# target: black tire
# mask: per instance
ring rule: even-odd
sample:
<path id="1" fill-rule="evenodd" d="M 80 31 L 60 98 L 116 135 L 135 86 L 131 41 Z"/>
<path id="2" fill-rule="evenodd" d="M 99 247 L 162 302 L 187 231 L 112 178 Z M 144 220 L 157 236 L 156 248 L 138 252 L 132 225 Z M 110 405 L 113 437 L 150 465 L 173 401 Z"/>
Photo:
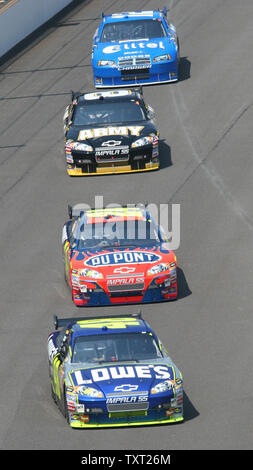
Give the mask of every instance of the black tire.
<path id="1" fill-rule="evenodd" d="M 64 416 L 68 424 L 70 424 L 69 415 L 67 407 L 66 392 L 64 388 Z"/>

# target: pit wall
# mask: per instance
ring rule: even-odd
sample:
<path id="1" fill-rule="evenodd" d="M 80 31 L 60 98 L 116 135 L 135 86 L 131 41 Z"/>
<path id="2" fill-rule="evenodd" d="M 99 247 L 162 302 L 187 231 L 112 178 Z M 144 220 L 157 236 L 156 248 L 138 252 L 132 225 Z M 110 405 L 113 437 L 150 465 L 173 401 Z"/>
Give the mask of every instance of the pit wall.
<path id="1" fill-rule="evenodd" d="M 12 49 L 34 32 L 36 30 L 52 18 L 63 9 L 73 2 L 73 0 L 13 0 L 0 7 L 0 59 Z"/>

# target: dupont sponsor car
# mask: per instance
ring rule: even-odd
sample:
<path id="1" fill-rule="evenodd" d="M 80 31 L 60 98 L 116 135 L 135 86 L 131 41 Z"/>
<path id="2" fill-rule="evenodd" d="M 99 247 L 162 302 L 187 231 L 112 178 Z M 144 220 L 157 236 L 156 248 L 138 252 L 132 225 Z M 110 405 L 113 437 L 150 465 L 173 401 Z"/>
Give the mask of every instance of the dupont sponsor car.
<path id="1" fill-rule="evenodd" d="M 52 397 L 63 413 L 71 427 L 77 428 L 143 425 L 178 422 L 183 420 L 183 385 L 182 374 L 171 359 L 154 332 L 140 314 L 108 317 L 78 318 L 59 319 L 55 317 L 55 330 L 48 337 L 48 349 L 49 371 Z"/>
<path id="2" fill-rule="evenodd" d="M 179 77 L 179 63 L 180 59 L 179 50 L 179 41 L 177 35 L 175 26 L 166 20 L 167 13 L 166 8 L 164 10 L 125 12 L 104 16 L 102 13 L 102 20 L 94 35 L 93 40 L 92 62 L 95 88 L 126 86 L 140 84 L 163 83 L 177 81 Z"/>
<path id="3" fill-rule="evenodd" d="M 170 249 L 162 228 L 157 225 L 145 208 L 133 207 L 126 207 L 109 208 L 84 210 L 79 209 L 69 210 L 71 219 L 64 224 L 62 238 L 66 280 L 72 292 L 73 303 L 79 306 L 111 305 L 118 304 L 156 302 L 177 299 L 177 262 L 175 254 Z"/>
<path id="4" fill-rule="evenodd" d="M 154 120 L 154 110 L 144 102 L 141 86 L 137 89 L 112 90 L 82 94 L 78 93 L 72 93 L 72 103 L 66 108 L 64 116 L 65 142 L 65 151 L 68 175 L 74 176 L 93 175 L 111 173 L 122 173 L 155 170 L 159 168 L 159 143 L 158 132 Z"/>

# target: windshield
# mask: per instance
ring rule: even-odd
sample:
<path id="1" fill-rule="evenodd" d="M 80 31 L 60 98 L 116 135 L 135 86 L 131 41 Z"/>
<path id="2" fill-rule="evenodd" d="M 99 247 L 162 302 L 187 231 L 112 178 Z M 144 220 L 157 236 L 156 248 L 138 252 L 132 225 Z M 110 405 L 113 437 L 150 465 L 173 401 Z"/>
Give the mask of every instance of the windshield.
<path id="1" fill-rule="evenodd" d="M 162 354 L 154 337 L 149 333 L 144 332 L 142 333 L 106 334 L 107 335 L 81 336 L 76 338 L 73 349 L 72 362 L 77 363 L 95 363 L 110 362 L 138 360 L 148 360 L 161 358 Z"/>
<path id="2" fill-rule="evenodd" d="M 83 126 L 105 124 L 109 124 L 121 122 L 133 122 L 147 120 L 144 111 L 137 101 L 107 102 L 102 100 L 98 103 L 86 104 L 79 104 L 76 108 L 73 118 L 73 125 L 78 126 Z"/>
<path id="3" fill-rule="evenodd" d="M 102 43 L 109 42 L 117 42 L 129 40 L 135 40 L 157 38 L 161 38 L 166 36 L 161 20 L 147 19 L 138 20 L 126 21 L 115 22 L 106 24 L 103 29 L 100 40 Z"/>
<path id="4" fill-rule="evenodd" d="M 156 228 L 152 220 L 131 220 L 115 221 L 109 221 L 86 224 L 82 223 L 81 226 L 77 225 L 73 228 L 72 235 L 75 241 L 78 250 L 89 248 L 100 248 L 128 246 L 140 247 L 149 245 L 153 245 L 163 241 Z"/>

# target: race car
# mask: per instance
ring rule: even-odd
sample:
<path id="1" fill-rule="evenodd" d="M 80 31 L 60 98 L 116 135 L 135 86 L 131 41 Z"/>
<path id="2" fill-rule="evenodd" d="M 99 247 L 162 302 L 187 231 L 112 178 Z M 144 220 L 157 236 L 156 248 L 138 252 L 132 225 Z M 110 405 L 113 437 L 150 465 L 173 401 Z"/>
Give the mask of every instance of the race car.
<path id="1" fill-rule="evenodd" d="M 76 318 L 59 318 L 55 315 L 55 329 L 48 337 L 47 345 L 49 365 L 49 373 L 52 397 L 64 415 L 69 425 L 73 428 L 87 428 L 147 425 L 178 422 L 183 421 L 183 383 L 182 374 L 169 356 L 161 342 L 146 321 L 138 314 L 108 317 Z"/>
<path id="2" fill-rule="evenodd" d="M 141 86 L 137 89 L 111 90 L 81 94 L 72 92 L 72 103 L 66 108 L 64 116 L 65 148 L 67 171 L 70 176 L 98 175 L 112 173 L 125 173 L 154 170 L 159 168 L 159 134 L 154 119 L 154 111 L 150 106 L 145 104 Z"/>
<path id="3" fill-rule="evenodd" d="M 167 8 L 163 10 L 125 12 L 108 15 L 101 14 L 102 20 L 93 37 L 92 60 L 92 64 L 94 80 L 94 84 L 96 88 L 127 86 L 139 84 L 145 85 L 157 83 L 165 83 L 178 81 L 179 77 L 179 64 L 180 60 L 179 41 L 176 31 L 176 27 L 171 23 L 167 21 Z"/>
<path id="4" fill-rule="evenodd" d="M 73 302 L 77 306 L 90 306 L 138 303 L 146 303 L 173 300 L 177 299 L 177 261 L 175 253 L 171 250 L 163 230 L 153 219 L 145 207 L 130 207 L 126 206 L 97 209 L 83 210 L 81 204 L 74 207 L 69 206 L 69 213 L 70 219 L 64 224 L 62 234 L 62 244 L 66 282 L 71 289 Z"/>

